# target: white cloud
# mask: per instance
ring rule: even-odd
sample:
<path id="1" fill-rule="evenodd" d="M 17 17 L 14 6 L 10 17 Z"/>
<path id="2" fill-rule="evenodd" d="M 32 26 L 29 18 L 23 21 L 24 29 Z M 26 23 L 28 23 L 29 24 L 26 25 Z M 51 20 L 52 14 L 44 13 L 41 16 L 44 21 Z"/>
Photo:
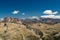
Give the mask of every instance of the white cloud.
<path id="1" fill-rule="evenodd" d="M 43 15 L 40 17 L 45 18 L 49 18 L 60 19 L 60 15 L 54 15 L 58 13 L 57 11 L 53 12 L 52 10 L 46 10 L 42 13 L 47 14 L 49 15 Z"/>
<path id="2" fill-rule="evenodd" d="M 50 14 L 49 15 L 53 14 L 57 14 L 58 12 L 57 11 L 53 12 L 52 10 L 46 10 L 42 13 L 46 14 Z"/>
<path id="3" fill-rule="evenodd" d="M 60 15 L 44 15 L 40 17 L 44 18 L 49 18 L 60 19 Z"/>
<path id="4" fill-rule="evenodd" d="M 57 14 L 59 12 L 55 11 L 57 12 L 53 12 L 53 14 Z"/>
<path id="5" fill-rule="evenodd" d="M 32 18 L 39 18 L 36 16 L 32 16 Z"/>
<path id="6" fill-rule="evenodd" d="M 38 19 L 39 21 L 39 17 L 35 16 L 29 17 L 31 19 Z"/>
<path id="7" fill-rule="evenodd" d="M 1 18 L 0 19 L 2 21 L 5 19 Z"/>
<path id="8" fill-rule="evenodd" d="M 25 14 L 26 13 L 22 13 L 23 17 Z"/>
<path id="9" fill-rule="evenodd" d="M 11 13 L 14 14 L 18 14 L 20 12 L 17 10 L 15 10 Z"/>

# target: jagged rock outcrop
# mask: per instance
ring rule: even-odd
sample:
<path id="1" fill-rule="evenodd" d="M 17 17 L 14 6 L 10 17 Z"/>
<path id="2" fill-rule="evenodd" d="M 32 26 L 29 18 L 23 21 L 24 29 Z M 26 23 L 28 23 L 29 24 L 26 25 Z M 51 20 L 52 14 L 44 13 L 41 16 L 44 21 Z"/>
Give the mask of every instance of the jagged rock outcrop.
<path id="1" fill-rule="evenodd" d="M 9 22 L 14 23 L 18 23 L 22 24 L 21 19 L 16 18 L 6 17 L 5 17 L 3 22 Z"/>

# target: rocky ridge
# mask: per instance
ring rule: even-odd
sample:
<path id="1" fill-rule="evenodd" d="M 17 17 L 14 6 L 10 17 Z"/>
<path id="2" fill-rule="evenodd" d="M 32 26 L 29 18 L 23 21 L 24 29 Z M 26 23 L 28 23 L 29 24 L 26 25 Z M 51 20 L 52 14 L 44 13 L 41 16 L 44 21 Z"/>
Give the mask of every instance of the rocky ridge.
<path id="1" fill-rule="evenodd" d="M 6 17 L 8 18 L 4 18 L 4 21 L 0 22 L 0 40 L 60 40 L 60 23 L 54 24 L 55 25 L 43 23 L 39 20 L 33 19 L 35 20 L 30 20 L 30 18 L 27 22 L 27 20 L 24 20 L 16 18 Z"/>

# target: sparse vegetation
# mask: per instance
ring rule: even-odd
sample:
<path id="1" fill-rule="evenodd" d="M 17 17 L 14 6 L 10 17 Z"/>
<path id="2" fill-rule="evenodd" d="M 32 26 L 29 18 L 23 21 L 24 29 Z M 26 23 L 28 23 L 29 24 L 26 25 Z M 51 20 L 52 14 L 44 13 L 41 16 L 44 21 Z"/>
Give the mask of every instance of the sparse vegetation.
<path id="1" fill-rule="evenodd" d="M 55 25 L 48 24 L 37 22 L 35 23 L 33 22 L 29 24 L 25 23 L 17 23 L 14 21 L 13 23 L 9 21 L 10 22 L 0 22 L 0 40 L 60 40 L 60 23 L 54 24 Z"/>

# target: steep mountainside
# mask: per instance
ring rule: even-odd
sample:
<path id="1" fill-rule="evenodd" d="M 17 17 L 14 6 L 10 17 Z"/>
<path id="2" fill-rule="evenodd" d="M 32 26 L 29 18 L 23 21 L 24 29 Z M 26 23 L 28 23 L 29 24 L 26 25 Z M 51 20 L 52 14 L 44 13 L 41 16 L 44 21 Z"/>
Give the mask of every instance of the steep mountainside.
<path id="1" fill-rule="evenodd" d="M 36 21 L 36 20 L 32 21 L 30 20 L 26 22 L 26 20 L 20 20 L 20 19 L 17 20 L 16 18 L 5 18 L 4 21 L 0 22 L 0 40 L 60 40 L 60 23 L 57 23 L 57 24 L 46 24 L 46 23 L 43 23 L 39 21 Z M 19 21 L 18 20 L 19 20 Z M 30 21 L 30 22 L 29 21 Z"/>

